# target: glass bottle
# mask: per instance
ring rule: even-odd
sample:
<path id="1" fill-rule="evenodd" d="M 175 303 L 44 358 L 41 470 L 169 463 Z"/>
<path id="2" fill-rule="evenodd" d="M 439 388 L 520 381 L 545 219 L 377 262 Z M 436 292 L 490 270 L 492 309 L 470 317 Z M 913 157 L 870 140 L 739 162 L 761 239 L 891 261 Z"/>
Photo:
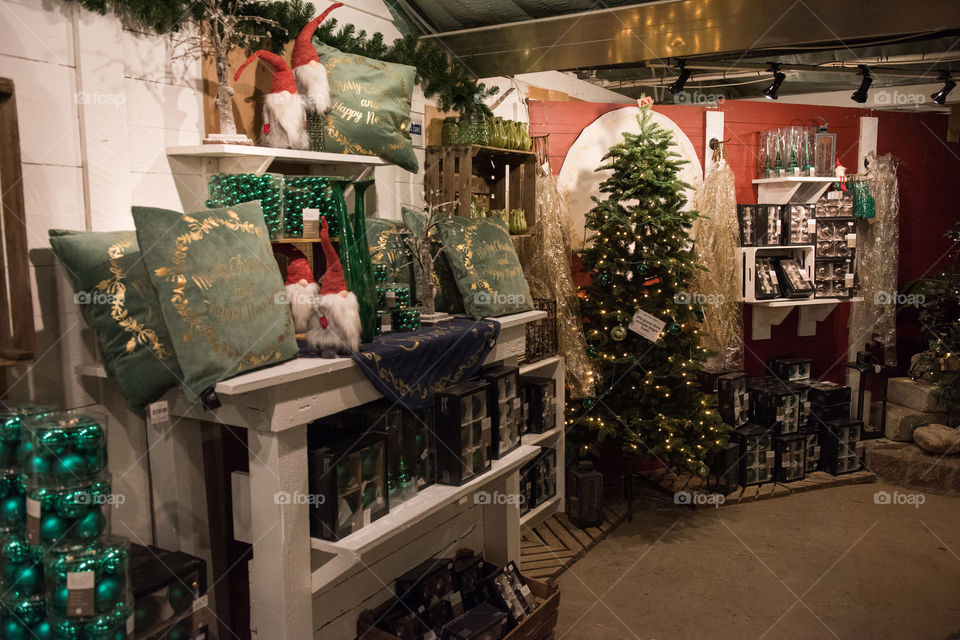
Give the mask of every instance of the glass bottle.
<path id="1" fill-rule="evenodd" d="M 441 131 L 442 143 L 443 146 L 447 146 L 456 145 L 459 140 L 459 127 L 457 117 L 452 116 L 444 118 Z"/>
<path id="2" fill-rule="evenodd" d="M 360 215 L 356 216 L 359 229 L 355 229 L 350 223 L 345 200 L 345 187 L 352 182 L 352 178 L 330 178 L 331 188 L 337 205 L 336 209 L 339 223 L 339 255 L 347 288 L 357 296 L 361 326 L 361 341 L 370 342 L 376 334 L 377 299 L 369 258 L 369 250 L 365 238 L 365 222 L 361 205 Z M 358 196 L 362 200 L 362 192 L 369 184 L 356 189 Z M 366 253 L 366 259 L 362 258 L 362 253 Z M 372 181 L 362 181 L 361 184 Z"/>

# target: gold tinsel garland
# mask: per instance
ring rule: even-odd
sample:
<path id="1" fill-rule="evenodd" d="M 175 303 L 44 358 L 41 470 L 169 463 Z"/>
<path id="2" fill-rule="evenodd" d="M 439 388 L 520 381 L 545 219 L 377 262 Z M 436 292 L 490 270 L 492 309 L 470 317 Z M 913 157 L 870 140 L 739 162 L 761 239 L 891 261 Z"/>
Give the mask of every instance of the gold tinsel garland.
<path id="1" fill-rule="evenodd" d="M 707 269 L 697 271 L 689 291 L 692 303 L 703 303 L 704 318 L 701 325 L 705 346 L 716 353 L 707 362 L 712 366 L 740 370 L 743 365 L 743 325 L 737 274 L 739 227 L 737 216 L 734 173 L 723 158 L 714 156 L 717 163 L 704 181 L 696 196 L 696 208 L 702 216 L 694 224 L 691 235 L 699 261 Z"/>
<path id="2" fill-rule="evenodd" d="M 566 200 L 561 192 L 557 178 L 546 168 L 545 159 L 546 154 L 542 153 L 541 165 L 537 171 L 537 225 L 535 237 L 517 247 L 533 297 L 555 300 L 557 308 L 558 353 L 564 358 L 568 393 L 573 398 L 591 397 L 593 391 L 591 365 L 586 353 L 586 342 L 582 326 L 577 290 L 573 282 L 570 264 L 571 250 L 565 229 L 568 213 Z M 539 148 L 546 139 L 535 140 L 535 146 Z M 536 148 L 540 156 L 542 149 Z"/>

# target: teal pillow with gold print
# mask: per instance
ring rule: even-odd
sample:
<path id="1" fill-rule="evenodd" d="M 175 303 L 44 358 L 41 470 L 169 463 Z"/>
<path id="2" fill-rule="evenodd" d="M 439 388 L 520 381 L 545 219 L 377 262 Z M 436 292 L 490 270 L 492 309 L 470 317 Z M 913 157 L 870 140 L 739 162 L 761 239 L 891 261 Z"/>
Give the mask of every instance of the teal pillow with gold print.
<path id="1" fill-rule="evenodd" d="M 501 316 L 533 309 L 532 298 L 505 221 L 501 218 L 473 219 L 454 217 L 440 225 L 444 251 L 454 274 L 467 312 L 476 319 Z"/>
<path id="2" fill-rule="evenodd" d="M 251 202 L 186 214 L 157 208 L 132 207 L 138 240 L 153 284 L 157 292 L 161 310 L 184 375 L 182 387 L 188 398 L 194 402 L 219 381 L 251 370 L 286 361 L 296 356 L 297 350 L 291 313 L 283 295 L 284 289 L 259 202 Z"/>
<path id="3" fill-rule="evenodd" d="M 315 39 L 313 43 L 320 61 L 326 69 L 331 96 L 331 110 L 327 115 L 324 130 L 324 151 L 378 156 L 411 172 L 417 172 L 419 164 L 413 149 L 409 131 L 412 93 L 416 74 L 416 67 L 382 61 L 354 54 L 344 53 Z"/>
<path id="4" fill-rule="evenodd" d="M 141 255 L 135 231 L 101 232 L 88 232 L 52 229 L 48 232 L 53 251 L 65 268 L 73 286 L 75 297 L 87 322 L 94 329 L 105 368 L 127 400 L 132 410 L 139 411 L 179 384 L 182 375 L 171 340 L 161 313 L 158 298 Z"/>

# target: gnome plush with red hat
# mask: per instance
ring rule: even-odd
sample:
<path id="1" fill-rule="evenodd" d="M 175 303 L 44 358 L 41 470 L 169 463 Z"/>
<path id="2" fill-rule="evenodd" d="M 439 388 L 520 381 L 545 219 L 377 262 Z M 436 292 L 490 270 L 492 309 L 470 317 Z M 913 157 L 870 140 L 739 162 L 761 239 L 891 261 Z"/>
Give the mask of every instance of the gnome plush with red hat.
<path id="1" fill-rule="evenodd" d="M 324 358 L 334 358 L 340 355 L 348 355 L 359 350 L 360 345 L 361 325 L 358 302 L 354 293 L 347 291 L 342 267 L 339 258 L 330 241 L 328 227 L 325 217 L 320 217 L 321 230 L 320 237 L 327 264 L 326 271 L 321 281 L 320 292 L 308 321 L 307 330 L 307 343 Z"/>
<path id="2" fill-rule="evenodd" d="M 318 16 L 306 24 L 297 37 L 292 52 L 291 62 L 297 86 L 304 99 L 306 110 L 312 113 L 325 114 L 330 110 L 331 102 L 327 73 L 325 67 L 321 63 L 311 40 L 318 26 L 327 16 L 331 11 L 344 5 L 338 2 L 332 5 Z"/>
<path id="3" fill-rule="evenodd" d="M 320 287 L 315 280 L 313 272 L 305 255 L 295 246 L 288 244 L 277 244 L 274 251 L 287 257 L 287 267 L 285 283 L 285 290 L 287 299 L 291 307 L 296 333 L 306 333 L 308 329 L 309 318 L 313 314 L 320 291 Z"/>
<path id="4" fill-rule="evenodd" d="M 270 92 L 264 96 L 263 113 L 263 128 L 260 142 L 265 146 L 276 148 L 309 149 L 309 137 L 306 127 L 306 115 L 302 98 L 299 94 L 293 72 L 287 66 L 282 57 L 265 50 L 258 50 L 251 55 L 236 72 L 234 80 L 237 81 L 245 68 L 256 59 L 262 59 L 273 67 L 273 79 Z"/>

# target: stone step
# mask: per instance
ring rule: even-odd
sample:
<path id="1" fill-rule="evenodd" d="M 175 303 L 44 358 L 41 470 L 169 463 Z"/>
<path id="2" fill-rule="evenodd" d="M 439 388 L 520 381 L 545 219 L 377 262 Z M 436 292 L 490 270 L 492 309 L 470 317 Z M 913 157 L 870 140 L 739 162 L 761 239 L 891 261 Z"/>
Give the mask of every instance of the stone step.
<path id="1" fill-rule="evenodd" d="M 939 412 L 944 411 L 943 405 L 936 398 L 936 387 L 929 382 L 913 380 L 907 377 L 891 378 L 888 382 L 888 401 L 921 412 Z"/>
<path id="2" fill-rule="evenodd" d="M 888 401 L 884 436 L 891 440 L 903 442 L 913 442 L 912 432 L 916 427 L 934 423 L 945 423 L 946 415 L 942 413 L 921 412 L 911 408 Z M 882 402 L 875 402 L 871 404 L 870 423 L 877 426 L 881 424 L 882 412 Z"/>
<path id="3" fill-rule="evenodd" d="M 960 455 L 945 456 L 924 452 L 914 444 L 881 440 L 870 441 L 872 445 L 866 449 L 866 465 L 883 481 L 900 486 L 956 495 L 960 495 Z"/>

